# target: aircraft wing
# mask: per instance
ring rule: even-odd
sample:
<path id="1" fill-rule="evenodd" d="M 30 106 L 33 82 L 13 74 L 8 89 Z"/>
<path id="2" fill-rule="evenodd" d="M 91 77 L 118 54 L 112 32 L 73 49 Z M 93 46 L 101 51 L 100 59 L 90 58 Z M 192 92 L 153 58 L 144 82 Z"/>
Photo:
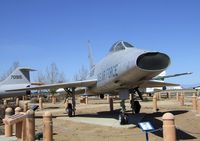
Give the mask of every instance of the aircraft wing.
<path id="1" fill-rule="evenodd" d="M 145 81 L 140 81 L 138 84 L 138 86 L 143 88 L 152 87 L 157 87 L 172 86 L 181 86 L 178 84 L 176 84 L 163 82 L 150 80 L 143 80 Z"/>
<path id="2" fill-rule="evenodd" d="M 38 86 L 24 88 L 18 89 L 5 90 L 8 91 L 17 91 L 32 90 L 38 90 L 47 89 L 51 89 L 66 88 L 71 88 L 84 87 L 88 87 L 95 86 L 97 82 L 97 81 L 95 78 L 94 80 L 90 80 L 78 81 L 63 83 L 50 84 Z"/>

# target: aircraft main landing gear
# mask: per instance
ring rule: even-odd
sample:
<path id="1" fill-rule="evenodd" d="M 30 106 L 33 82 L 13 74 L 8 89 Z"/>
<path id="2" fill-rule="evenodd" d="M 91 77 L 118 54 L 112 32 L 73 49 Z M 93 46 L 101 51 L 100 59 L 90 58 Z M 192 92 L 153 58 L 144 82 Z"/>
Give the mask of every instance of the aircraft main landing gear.
<path id="1" fill-rule="evenodd" d="M 75 92 L 75 88 L 72 88 L 72 90 L 68 89 L 65 89 L 66 93 L 67 91 L 68 96 L 72 97 L 72 103 L 68 103 L 66 110 L 67 113 L 69 117 L 72 117 L 74 115 L 75 116 L 76 107 Z"/>
<path id="2" fill-rule="evenodd" d="M 66 109 L 66 111 L 69 117 L 72 117 L 72 111 L 73 113 L 72 104 L 70 103 L 68 103 L 68 105 Z"/>
<path id="3" fill-rule="evenodd" d="M 139 102 L 140 101 L 135 100 L 131 100 L 130 104 L 131 102 L 132 113 L 135 114 L 141 113 L 140 112 L 141 106 Z"/>

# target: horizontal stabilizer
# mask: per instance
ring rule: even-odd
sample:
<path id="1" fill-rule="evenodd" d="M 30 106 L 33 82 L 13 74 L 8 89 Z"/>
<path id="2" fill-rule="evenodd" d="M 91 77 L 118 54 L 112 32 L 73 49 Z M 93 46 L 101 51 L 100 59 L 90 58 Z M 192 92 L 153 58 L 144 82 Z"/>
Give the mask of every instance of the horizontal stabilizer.
<path id="1" fill-rule="evenodd" d="M 183 73 L 175 74 L 171 75 L 159 76 L 153 78 L 153 80 L 160 80 L 164 81 L 164 79 L 174 77 L 185 75 L 189 75 L 193 73 L 191 72 L 187 72 Z"/>
<path id="2" fill-rule="evenodd" d="M 140 88 L 154 87 L 158 87 L 171 86 L 181 86 L 178 84 L 168 83 L 164 82 L 152 81 L 153 80 L 148 81 L 150 80 L 147 80 L 139 82 L 139 84 L 138 84 Z"/>

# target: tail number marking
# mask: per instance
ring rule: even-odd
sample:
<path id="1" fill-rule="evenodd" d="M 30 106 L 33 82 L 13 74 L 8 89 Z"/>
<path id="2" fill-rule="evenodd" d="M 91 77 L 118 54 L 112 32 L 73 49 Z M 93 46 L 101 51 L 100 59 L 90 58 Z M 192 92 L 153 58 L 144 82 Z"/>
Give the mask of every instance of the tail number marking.
<path id="1" fill-rule="evenodd" d="M 11 79 L 22 79 L 22 75 L 11 75 Z"/>

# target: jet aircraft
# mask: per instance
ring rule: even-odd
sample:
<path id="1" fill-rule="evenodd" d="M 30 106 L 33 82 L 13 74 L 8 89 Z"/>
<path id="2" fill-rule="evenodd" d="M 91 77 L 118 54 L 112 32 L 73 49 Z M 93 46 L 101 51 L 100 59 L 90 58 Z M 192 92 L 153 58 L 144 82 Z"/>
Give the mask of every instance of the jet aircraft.
<path id="1" fill-rule="evenodd" d="M 170 57 L 166 54 L 160 52 L 150 51 L 143 50 L 135 47 L 129 43 L 125 41 L 118 41 L 114 43 L 109 52 L 99 63 L 95 64 L 90 64 L 91 68 L 88 75 L 87 79 L 82 81 L 77 81 L 64 83 L 50 84 L 32 87 L 21 89 L 16 89 L 11 91 L 35 90 L 48 89 L 56 89 L 63 88 L 69 94 L 67 95 L 72 97 L 72 103 L 68 110 L 68 115 L 72 117 L 72 112 L 75 116 L 76 105 L 75 98 L 75 94 L 81 92 L 88 94 L 95 95 L 100 95 L 100 98 L 104 98 L 104 94 L 112 94 L 118 95 L 121 100 L 121 111 L 119 115 L 119 121 L 122 125 L 126 121 L 125 110 L 126 112 L 125 105 L 125 100 L 129 98 L 129 94 L 132 94 L 132 97 L 136 92 L 142 100 L 142 95 L 138 88 L 154 87 L 173 86 L 177 86 L 177 84 L 168 83 L 153 81 L 153 78 L 162 72 L 167 69 L 170 64 Z M 91 58 L 91 56 L 88 57 Z"/>

